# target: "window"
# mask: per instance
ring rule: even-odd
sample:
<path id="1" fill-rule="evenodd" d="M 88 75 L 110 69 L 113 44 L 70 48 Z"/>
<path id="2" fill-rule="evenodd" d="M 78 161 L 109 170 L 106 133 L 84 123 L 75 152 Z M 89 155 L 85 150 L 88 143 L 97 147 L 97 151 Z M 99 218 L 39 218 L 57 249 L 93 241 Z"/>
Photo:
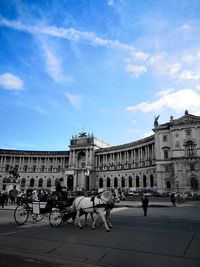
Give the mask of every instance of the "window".
<path id="1" fill-rule="evenodd" d="M 195 164 L 190 164 L 190 171 L 195 171 Z"/>
<path id="2" fill-rule="evenodd" d="M 185 146 L 186 148 L 186 154 L 189 156 L 194 156 L 195 154 L 195 146 L 193 142 L 192 141 L 188 141 Z"/>
<path id="3" fill-rule="evenodd" d="M 146 188 L 147 184 L 147 180 L 145 174 L 143 177 L 143 187 Z"/>
<path id="4" fill-rule="evenodd" d="M 166 142 L 167 140 L 167 135 L 163 135 L 163 142 Z"/>
<path id="5" fill-rule="evenodd" d="M 168 150 L 166 148 L 164 151 L 164 159 L 168 159 Z"/>
<path id="6" fill-rule="evenodd" d="M 103 188 L 103 179 L 101 177 L 99 180 L 99 188 Z"/>
<path id="7" fill-rule="evenodd" d="M 24 178 L 22 178 L 21 183 L 21 187 L 25 187 L 26 183 L 26 179 Z"/>
<path id="8" fill-rule="evenodd" d="M 166 182 L 167 189 L 171 189 L 171 182 L 169 181 Z"/>
<path id="9" fill-rule="evenodd" d="M 30 187 L 34 187 L 34 182 L 35 182 L 33 177 L 32 179 L 31 177 L 30 183 Z"/>
<path id="10" fill-rule="evenodd" d="M 136 178 L 136 187 L 138 188 L 140 185 L 139 181 L 139 177 L 137 175 Z"/>
<path id="11" fill-rule="evenodd" d="M 118 181 L 116 177 L 114 179 L 114 187 L 117 188 L 118 186 Z"/>
<path id="12" fill-rule="evenodd" d="M 150 187 L 154 187 L 154 179 L 153 175 L 150 175 Z"/>
<path id="13" fill-rule="evenodd" d="M 193 190 L 197 190 L 198 188 L 198 182 L 196 178 L 197 177 L 192 177 L 190 183 L 191 181 L 191 187 Z"/>
<path id="14" fill-rule="evenodd" d="M 41 177 L 39 180 L 38 187 L 42 187 L 43 185 L 43 179 Z"/>
<path id="15" fill-rule="evenodd" d="M 130 175 L 129 180 L 129 187 L 133 187 L 132 178 Z"/>
<path id="16" fill-rule="evenodd" d="M 51 179 L 49 177 L 47 180 L 47 187 L 51 187 Z"/>
<path id="17" fill-rule="evenodd" d="M 107 178 L 107 188 L 110 188 L 111 183 L 110 182 L 110 178 Z"/>
<path id="18" fill-rule="evenodd" d="M 124 188 L 125 186 L 125 178 L 123 176 L 121 179 L 121 187 Z"/>

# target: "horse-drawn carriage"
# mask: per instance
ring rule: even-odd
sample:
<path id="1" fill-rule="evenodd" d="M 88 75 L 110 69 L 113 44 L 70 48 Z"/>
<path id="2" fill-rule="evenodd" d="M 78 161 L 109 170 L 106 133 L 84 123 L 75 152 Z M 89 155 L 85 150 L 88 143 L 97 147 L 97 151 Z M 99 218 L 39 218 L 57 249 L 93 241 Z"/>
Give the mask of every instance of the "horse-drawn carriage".
<path id="1" fill-rule="evenodd" d="M 45 215 L 49 216 L 49 222 L 52 227 L 57 227 L 71 219 L 75 222 L 76 221 L 79 227 L 82 229 L 82 226 L 79 217 L 85 214 L 87 220 L 87 214 L 91 214 L 92 219 L 93 221 L 92 225 L 92 229 L 95 229 L 95 223 L 99 214 L 101 217 L 107 231 L 112 227 L 110 220 L 110 210 L 114 208 L 114 203 L 119 201 L 118 195 L 110 190 L 102 192 L 97 196 L 89 197 L 81 196 L 74 198 L 69 198 L 66 200 L 61 199 L 51 200 L 46 202 L 34 201 L 31 203 L 25 201 L 21 204 L 17 206 L 14 212 L 14 217 L 17 224 L 22 225 L 26 223 L 30 215 L 32 216 L 33 220 L 38 221 L 42 220 Z"/>
<path id="2" fill-rule="evenodd" d="M 28 221 L 29 217 L 30 216 L 31 216 L 33 220 L 37 222 L 41 221 L 44 217 L 45 216 L 49 216 L 49 221 L 50 225 L 56 227 L 62 223 L 67 218 L 71 218 L 74 213 L 69 210 L 69 208 L 73 200 L 71 199 L 66 200 L 54 199 L 50 199 L 44 202 L 45 201 L 31 201 L 30 199 L 26 198 L 16 207 L 16 208 L 14 212 L 14 217 L 15 221 L 18 225 L 22 225 L 26 223 Z M 63 215 L 68 214 L 67 217 Z"/>

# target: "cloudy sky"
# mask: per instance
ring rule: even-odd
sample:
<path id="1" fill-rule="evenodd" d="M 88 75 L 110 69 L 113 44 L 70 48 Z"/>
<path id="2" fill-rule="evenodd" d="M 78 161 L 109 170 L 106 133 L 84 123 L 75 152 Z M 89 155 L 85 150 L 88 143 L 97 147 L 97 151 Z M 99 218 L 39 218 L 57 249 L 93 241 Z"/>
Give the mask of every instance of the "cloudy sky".
<path id="1" fill-rule="evenodd" d="M 99 139 L 113 145 L 118 145 L 138 140 L 152 134 L 154 117 L 160 115 L 159 123 L 165 123 L 169 121 L 171 114 L 175 118 L 182 116 L 186 108 L 192 114 L 200 116 L 200 0 L 100 0 L 0 0 L 0 148 L 31 150 L 67 150 L 71 136 L 83 132 L 92 133 Z"/>

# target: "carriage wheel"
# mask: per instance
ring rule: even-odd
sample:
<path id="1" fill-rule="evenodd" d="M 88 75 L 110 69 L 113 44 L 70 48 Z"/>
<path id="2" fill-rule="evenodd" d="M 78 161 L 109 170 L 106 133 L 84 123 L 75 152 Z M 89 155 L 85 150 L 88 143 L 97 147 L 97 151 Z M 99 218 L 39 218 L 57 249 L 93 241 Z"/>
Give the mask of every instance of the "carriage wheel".
<path id="1" fill-rule="evenodd" d="M 28 219 L 29 215 L 29 210 L 27 206 L 23 205 L 18 205 L 20 206 L 17 206 L 14 212 L 14 217 L 15 221 L 18 225 L 22 225 L 26 223 Z"/>
<path id="2" fill-rule="evenodd" d="M 52 210 L 49 216 L 49 222 L 52 227 L 56 227 L 60 226 L 63 220 L 62 218 L 62 214 L 61 214 L 60 210 L 56 209 L 54 210 Z"/>
<path id="3" fill-rule="evenodd" d="M 42 220 L 44 217 L 44 215 L 42 214 L 36 214 L 32 213 L 32 217 L 34 221 L 38 222 Z"/>

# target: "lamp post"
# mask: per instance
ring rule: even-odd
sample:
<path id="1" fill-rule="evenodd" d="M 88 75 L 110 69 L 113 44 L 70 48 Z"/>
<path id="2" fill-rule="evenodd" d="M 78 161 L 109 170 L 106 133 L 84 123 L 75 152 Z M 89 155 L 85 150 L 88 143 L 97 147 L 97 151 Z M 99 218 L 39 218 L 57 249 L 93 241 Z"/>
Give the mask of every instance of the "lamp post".
<path id="1" fill-rule="evenodd" d="M 177 192 L 179 192 L 179 188 L 178 185 L 179 187 L 178 182 L 178 178 L 176 178 L 176 184 Z"/>

